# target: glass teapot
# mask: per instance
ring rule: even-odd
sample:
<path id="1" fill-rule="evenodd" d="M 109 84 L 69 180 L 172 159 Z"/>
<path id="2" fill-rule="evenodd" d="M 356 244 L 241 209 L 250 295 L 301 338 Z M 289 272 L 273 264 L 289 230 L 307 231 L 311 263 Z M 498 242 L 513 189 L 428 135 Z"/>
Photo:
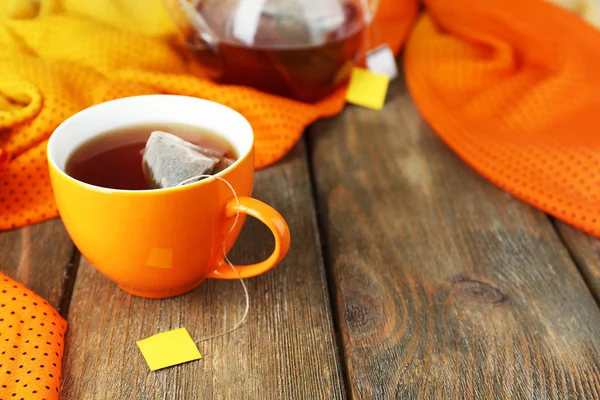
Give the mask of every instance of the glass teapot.
<path id="1" fill-rule="evenodd" d="M 367 41 L 367 29 L 378 6 L 378 0 L 163 0 L 171 16 L 182 32 L 187 45 L 209 73 L 212 78 L 222 83 L 251 86 L 260 90 L 308 102 L 316 101 L 333 92 L 348 79 L 351 70 L 363 54 Z"/>

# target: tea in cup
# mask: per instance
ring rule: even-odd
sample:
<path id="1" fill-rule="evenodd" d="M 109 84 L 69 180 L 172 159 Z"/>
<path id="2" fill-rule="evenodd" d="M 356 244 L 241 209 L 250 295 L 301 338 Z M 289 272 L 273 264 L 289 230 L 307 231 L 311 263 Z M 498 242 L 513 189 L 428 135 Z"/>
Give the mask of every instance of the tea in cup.
<path id="1" fill-rule="evenodd" d="M 228 279 L 247 278 L 264 273 L 277 265 L 287 253 L 290 242 L 289 229 L 283 217 L 271 207 L 251 197 L 254 178 L 254 140 L 252 128 L 243 116 L 224 105 L 197 98 L 169 95 L 147 95 L 114 100 L 93 106 L 74 115 L 62 123 L 51 136 L 47 150 L 51 181 L 60 215 L 68 233 L 79 250 L 100 272 L 131 294 L 143 297 L 160 298 L 175 296 L 192 290 L 207 278 Z M 152 131 L 167 131 L 195 145 L 221 152 L 230 162 L 213 171 L 214 175 L 185 185 L 156 189 L 149 188 L 142 166 L 143 149 Z M 267 260 L 251 265 L 232 268 L 227 264 L 224 255 L 235 243 L 246 215 L 251 215 L 266 224 L 275 237 L 275 250 Z"/>

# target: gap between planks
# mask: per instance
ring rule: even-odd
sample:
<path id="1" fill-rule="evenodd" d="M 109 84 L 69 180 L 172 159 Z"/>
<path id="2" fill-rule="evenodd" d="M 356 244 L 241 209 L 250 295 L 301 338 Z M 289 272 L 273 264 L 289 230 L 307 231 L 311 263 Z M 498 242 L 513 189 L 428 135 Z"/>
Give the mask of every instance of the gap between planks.
<path id="1" fill-rule="evenodd" d="M 328 243 L 328 236 L 326 230 L 326 221 L 323 220 L 322 213 L 317 196 L 317 184 L 315 178 L 313 159 L 311 155 L 313 151 L 313 144 L 312 135 L 310 135 L 311 127 L 309 127 L 302 137 L 305 143 L 308 171 L 310 183 L 311 196 L 316 216 L 317 235 L 321 246 L 321 255 L 325 271 L 325 276 L 329 298 L 333 326 L 335 335 L 334 338 L 338 352 L 338 356 L 340 361 L 345 392 L 347 399 L 352 390 L 348 370 L 348 366 L 344 350 L 344 341 L 341 329 L 341 317 L 339 309 L 336 305 L 337 289 L 333 275 L 333 269 L 330 264 L 330 257 Z"/>
<path id="2" fill-rule="evenodd" d="M 600 262 L 597 257 L 600 253 L 600 240 L 549 215 L 547 215 L 557 235 L 564 246 L 573 262 L 576 266 L 591 295 L 595 300 L 600 309 L 600 271 Z"/>
<path id="3" fill-rule="evenodd" d="M 63 270 L 63 290 L 61 294 L 57 310 L 65 319 L 68 319 L 68 313 L 79 267 L 81 256 L 81 254 L 75 245 L 72 243 L 71 255 Z"/>

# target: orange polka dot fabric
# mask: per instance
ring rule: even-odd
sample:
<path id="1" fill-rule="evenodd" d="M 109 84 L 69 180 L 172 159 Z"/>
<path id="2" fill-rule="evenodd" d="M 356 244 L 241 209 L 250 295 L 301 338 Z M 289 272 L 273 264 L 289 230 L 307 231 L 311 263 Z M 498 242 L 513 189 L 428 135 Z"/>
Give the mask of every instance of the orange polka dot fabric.
<path id="1" fill-rule="evenodd" d="M 64 348 L 64 339 L 67 323 L 47 302 L 25 287 L 0 273 L 0 399 L 44 399 L 49 400 L 58 398 L 61 384 L 61 364 Z"/>
<path id="2" fill-rule="evenodd" d="M 502 189 L 554 216 L 595 236 L 600 236 L 600 133 L 600 32 L 576 14 L 540 0 L 451 0 L 426 0 L 427 13 L 421 16 L 406 45 L 404 56 L 405 75 L 411 93 L 421 113 L 442 139 L 463 159 L 478 172 Z"/>
<path id="3" fill-rule="evenodd" d="M 176 41 L 162 0 L 147 0 L 143 2 L 113 1 L 102 0 L 89 2 L 70 0 L 47 0 L 40 3 L 32 0 L 8 1 L 9 8 L 0 0 L 0 127 L 0 230 L 11 229 L 58 216 L 49 181 L 45 152 L 47 140 L 55 128 L 68 117 L 85 108 L 98 103 L 122 97 L 158 93 L 178 94 L 205 98 L 227 105 L 243 114 L 251 123 L 255 131 L 256 167 L 263 168 L 281 159 L 298 141 L 307 125 L 319 118 L 333 115 L 341 111 L 345 103 L 344 89 L 316 104 L 307 104 L 259 92 L 250 88 L 218 85 L 203 77 L 202 69 L 190 56 L 175 45 Z M 372 44 L 390 42 L 397 51 L 409 29 L 416 11 L 416 2 L 408 2 L 399 7 L 389 7 L 396 0 L 382 0 L 382 9 L 371 29 Z"/>

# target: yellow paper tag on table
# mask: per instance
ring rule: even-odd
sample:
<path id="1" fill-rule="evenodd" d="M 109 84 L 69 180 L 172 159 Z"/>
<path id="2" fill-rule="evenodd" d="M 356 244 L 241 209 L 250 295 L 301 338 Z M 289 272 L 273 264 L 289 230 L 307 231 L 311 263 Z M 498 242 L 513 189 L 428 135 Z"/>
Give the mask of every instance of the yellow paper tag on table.
<path id="1" fill-rule="evenodd" d="M 152 371 L 195 360 L 201 359 L 202 357 L 195 343 L 189 334 L 186 328 L 180 328 L 155 335 L 136 342 L 141 351 L 148 365 Z"/>
<path id="2" fill-rule="evenodd" d="M 352 70 L 348 89 L 346 95 L 346 100 L 350 103 L 369 108 L 378 110 L 382 108 L 385 102 L 390 79 L 387 75 L 375 73 L 365 69 L 356 67 Z"/>

